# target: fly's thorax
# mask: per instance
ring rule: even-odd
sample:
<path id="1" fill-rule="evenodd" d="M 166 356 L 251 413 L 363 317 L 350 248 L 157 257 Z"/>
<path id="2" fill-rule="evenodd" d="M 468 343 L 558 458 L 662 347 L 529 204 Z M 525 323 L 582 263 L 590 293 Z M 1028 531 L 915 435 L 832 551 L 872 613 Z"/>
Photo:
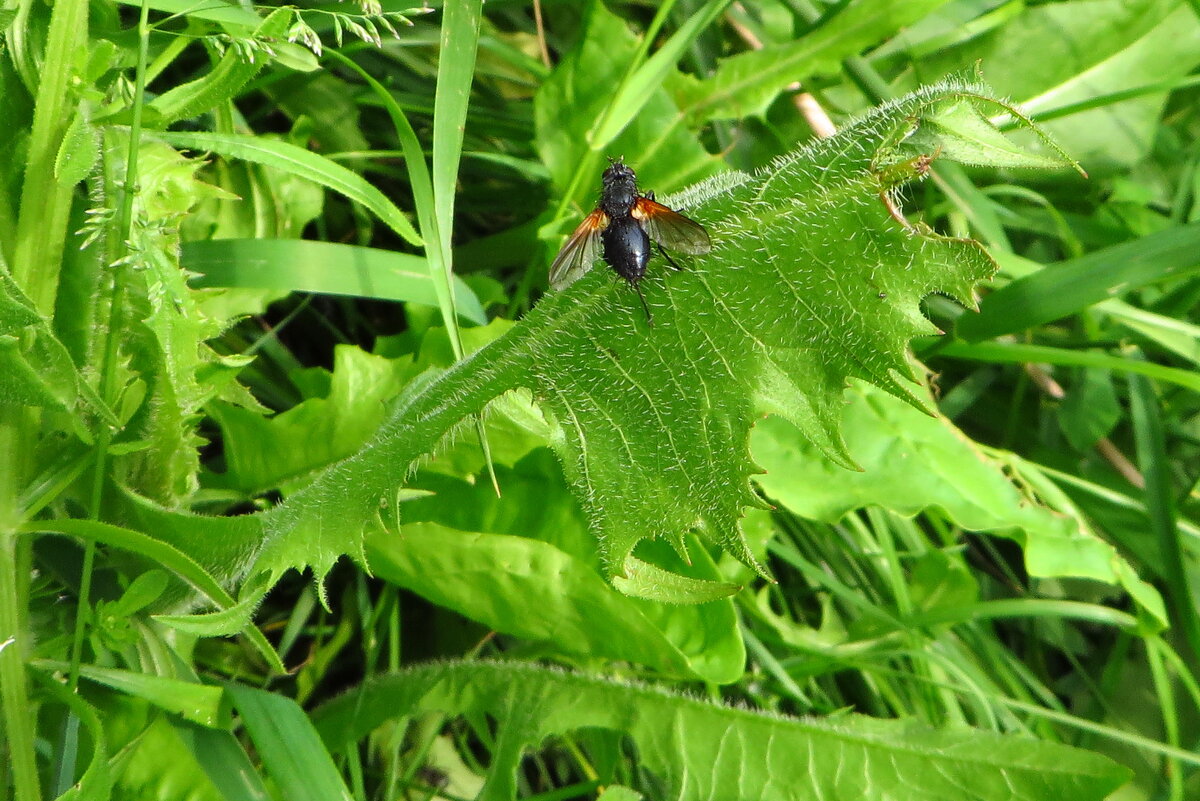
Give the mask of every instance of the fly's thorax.
<path id="1" fill-rule="evenodd" d="M 609 167 L 605 172 L 603 178 L 603 187 L 601 195 L 600 206 L 610 218 L 620 218 L 629 215 L 639 196 L 634 172 L 622 163 L 618 162 Z"/>

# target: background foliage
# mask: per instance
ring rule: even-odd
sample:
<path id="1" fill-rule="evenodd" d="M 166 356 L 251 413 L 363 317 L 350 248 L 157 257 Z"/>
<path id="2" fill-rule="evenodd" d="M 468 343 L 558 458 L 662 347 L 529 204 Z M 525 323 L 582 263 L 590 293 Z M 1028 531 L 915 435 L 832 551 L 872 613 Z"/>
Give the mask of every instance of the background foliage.
<path id="1" fill-rule="evenodd" d="M 190 3 L 8 0 L 0 19 L 0 455 L 0 697 L 4 710 L 0 787 L 16 798 L 773 798 L 1184 799 L 1198 794 L 1196 554 L 1200 451 L 1196 66 L 1200 64 L 1200 5 L 1176 0 L 667 1 L 258 6 Z M 545 294 L 545 264 L 593 201 L 605 157 L 621 155 L 650 188 L 709 227 L 715 251 L 670 273 L 655 259 L 644 286 L 656 319 L 649 327 L 633 294 L 601 266 L 564 292 Z"/>

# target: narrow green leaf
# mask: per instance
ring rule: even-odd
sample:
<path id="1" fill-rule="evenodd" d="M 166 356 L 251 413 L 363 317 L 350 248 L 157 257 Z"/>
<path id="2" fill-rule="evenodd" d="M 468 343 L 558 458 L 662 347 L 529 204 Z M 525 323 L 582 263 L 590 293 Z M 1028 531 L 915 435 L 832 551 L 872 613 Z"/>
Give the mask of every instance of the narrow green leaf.
<path id="1" fill-rule="evenodd" d="M 359 175 L 324 157 L 286 142 L 249 135 L 194 132 L 156 132 L 156 137 L 175 147 L 216 153 L 223 156 L 267 165 L 315 182 L 365 206 L 398 235 L 411 244 L 419 247 L 423 242 L 404 214 L 381 192 Z"/>
<path id="2" fill-rule="evenodd" d="M 118 0 L 119 4 L 140 8 L 144 1 L 151 9 L 174 15 L 189 17 L 219 23 L 225 26 L 232 26 L 246 30 L 252 30 L 261 24 L 261 18 L 246 7 L 231 5 L 214 5 L 198 3 L 193 0 Z"/>
<path id="3" fill-rule="evenodd" d="M 438 64 L 438 73 L 434 104 L 434 122 L 431 161 L 431 177 L 438 249 L 437 256 L 430 261 L 431 266 L 440 267 L 433 276 L 439 295 L 443 321 L 450 334 L 457 356 L 462 357 L 462 347 L 457 331 L 458 326 L 450 281 L 453 271 L 451 248 L 457 180 L 471 86 L 473 78 L 482 13 L 482 0 L 465 0 L 444 5 Z"/>
<path id="4" fill-rule="evenodd" d="M 587 134 L 606 115 L 613 102 L 612 87 L 622 82 L 628 65 L 641 54 L 643 48 L 625 21 L 601 3 L 590 5 L 576 47 L 569 51 L 537 92 L 535 103 L 536 138 L 538 151 L 556 185 L 565 190 L 556 215 L 561 218 L 573 203 L 591 203 L 594 198 L 583 200 L 585 191 L 590 196 L 601 169 L 600 153 L 590 147 Z M 639 109 L 622 131 L 605 145 L 605 155 L 621 156 L 636 167 L 642 186 L 661 193 L 676 189 L 723 170 L 721 160 L 707 152 L 680 112 L 679 108 L 661 83 L 649 87 Z M 670 81 L 680 80 L 680 74 L 672 66 L 666 75 Z"/>
<path id="5" fill-rule="evenodd" d="M 76 536 L 138 554 L 170 570 L 214 603 L 222 607 L 232 606 L 235 600 L 222 588 L 218 582 L 188 555 L 167 543 L 137 531 L 94 520 L 74 519 L 57 519 L 26 524 L 25 530 L 30 533 L 43 532 L 56 532 Z"/>
<path id="6" fill-rule="evenodd" d="M 1110 355 L 1102 352 L 1064 349 L 1046 346 L 985 342 L 972 344 L 957 342 L 938 348 L 939 355 L 995 363 L 1042 363 L 1069 366 L 1096 367 L 1137 374 L 1174 384 L 1200 393 L 1200 375 L 1194 371 L 1168 367 L 1139 360 Z"/>
<path id="7" fill-rule="evenodd" d="M 1093 447 L 1099 439 L 1108 435 L 1120 420 L 1123 414 L 1109 370 L 1084 369 L 1075 372 L 1075 377 L 1058 411 L 1058 419 L 1063 432 L 1073 447 L 1081 452 Z"/>
<path id="8" fill-rule="evenodd" d="M 1096 308 L 1113 320 L 1145 337 L 1151 341 L 1200 367 L 1200 326 L 1177 318 L 1144 310 L 1119 300 L 1113 299 L 1099 304 Z"/>
<path id="9" fill-rule="evenodd" d="M 267 771 L 287 801 L 354 801 L 332 760 L 304 711 L 289 697 L 230 683 L 226 688 Z"/>
<path id="10" fill-rule="evenodd" d="M 1145 501 L 1149 518 L 1158 547 L 1161 568 L 1167 580 L 1173 621 L 1180 628 L 1193 655 L 1200 655 L 1200 620 L 1193 600 L 1195 596 L 1186 567 L 1189 558 L 1181 538 L 1177 519 L 1171 473 L 1159 403 L 1151 383 L 1142 376 L 1132 376 L 1130 380 L 1130 406 L 1139 467 L 1145 479 Z"/>
<path id="11" fill-rule="evenodd" d="M 253 616 L 266 593 L 264 591 L 252 595 L 227 608 L 211 613 L 187 615 L 153 615 L 154 619 L 173 628 L 201 637 L 218 637 L 235 635 L 253 625 Z"/>
<path id="12" fill-rule="evenodd" d="M 412 302 L 437 307 L 438 295 L 424 258 L 414 255 L 336 243 L 289 239 L 227 239 L 185 242 L 180 263 L 189 272 L 199 274 L 190 282 L 197 287 L 232 287 L 312 292 Z M 487 318 L 474 293 L 457 277 L 454 282 L 457 309 L 463 318 L 477 325 L 486 325 Z"/>
<path id="13" fill-rule="evenodd" d="M 1132 241 L 1095 251 L 1079 258 L 1053 265 L 1011 283 L 1002 289 L 989 295 L 980 305 L 980 314 L 960 316 L 956 326 L 956 335 L 973 342 L 1020 331 L 1068 316 L 1096 303 L 1157 281 L 1190 273 L 1200 266 L 1200 222 L 1172 228 Z"/>
<path id="14" fill-rule="evenodd" d="M 68 790 L 57 797 L 56 801 L 105 801 L 111 797 L 113 782 L 110 768 L 107 741 L 104 728 L 96 709 L 82 699 L 79 693 L 71 691 L 57 678 L 39 670 L 33 665 L 32 675 L 52 698 L 67 707 L 86 728 L 92 744 L 92 754 L 88 766 L 79 780 Z"/>
<path id="15" fill-rule="evenodd" d="M 179 739 L 190 752 L 204 773 L 217 789 L 223 801 L 269 801 L 272 797 L 266 789 L 257 771 L 240 743 L 231 731 L 198 726 L 172 718 L 171 723 Z"/>
<path id="16" fill-rule="evenodd" d="M 1042 801 L 1069 798 L 1073 801 L 1100 801 L 1127 780 L 1131 772 L 1103 756 L 1053 743 L 960 728 L 937 731 L 913 722 L 844 715 L 827 720 L 760 714 L 640 686 L 525 665 L 476 662 L 438 664 L 373 680 L 319 709 L 315 717 L 322 736 L 332 748 L 355 742 L 390 718 L 428 711 L 471 717 L 490 716 L 500 723 L 488 781 L 478 798 L 488 801 L 516 798 L 516 776 L 526 749 L 541 744 L 546 737 L 585 728 L 601 728 L 626 733 L 635 744 L 642 767 L 655 778 L 663 798 L 796 801 L 815 798 L 872 798 L 884 801 L 919 797 L 960 801 Z"/>
<path id="17" fill-rule="evenodd" d="M 163 676 L 92 665 L 82 665 L 79 674 L 86 678 L 132 696 L 141 698 L 165 710 L 197 724 L 212 728 L 229 728 L 232 723 L 229 707 L 222 688 Z M 35 660 L 32 664 L 50 670 L 67 670 L 69 665 L 48 660 Z"/>

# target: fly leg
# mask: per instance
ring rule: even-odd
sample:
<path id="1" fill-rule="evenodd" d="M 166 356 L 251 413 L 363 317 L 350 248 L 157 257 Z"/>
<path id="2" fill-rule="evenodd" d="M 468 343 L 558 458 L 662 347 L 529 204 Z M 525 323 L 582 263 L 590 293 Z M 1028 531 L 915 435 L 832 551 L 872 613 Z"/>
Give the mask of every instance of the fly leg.
<path id="1" fill-rule="evenodd" d="M 653 328 L 654 325 L 653 318 L 643 293 L 640 287 L 639 282 L 635 281 L 630 281 L 629 284 L 634 289 L 638 296 L 644 309 L 649 327 Z"/>
<path id="2" fill-rule="evenodd" d="M 683 270 L 670 256 L 660 243 L 654 242 L 655 245 L 658 251 L 668 264 L 668 265 L 678 272 Z"/>

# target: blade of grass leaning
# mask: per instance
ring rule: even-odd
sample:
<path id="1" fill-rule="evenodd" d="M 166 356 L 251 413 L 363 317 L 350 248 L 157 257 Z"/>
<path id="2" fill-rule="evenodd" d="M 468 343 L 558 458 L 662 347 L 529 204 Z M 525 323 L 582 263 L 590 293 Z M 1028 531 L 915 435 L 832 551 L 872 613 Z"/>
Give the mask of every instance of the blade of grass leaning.
<path id="1" fill-rule="evenodd" d="M 433 276 L 439 288 L 443 319 L 450 334 L 456 357 L 462 359 L 463 353 L 450 287 L 450 278 L 453 273 L 451 243 L 454 214 L 455 192 L 464 136 L 464 129 L 473 78 L 482 13 L 482 0 L 444 4 L 434 105 L 431 176 L 439 258 L 431 261 L 431 268 L 441 266 L 440 275 Z"/>
<path id="2" fill-rule="evenodd" d="M 1167 278 L 1182 275 L 1200 266 L 1200 222 L 1171 228 L 1142 238 L 1103 249 L 1047 268 L 1015 281 L 986 297 L 980 305 L 980 314 L 962 316 L 956 328 L 956 334 L 966 340 L 974 342 L 1024 330 L 1070 315 L 1099 302 L 1135 288 Z"/>
<path id="3" fill-rule="evenodd" d="M 419 141 L 413 128 L 393 94 L 355 62 L 334 50 L 327 53 L 360 75 L 377 96 L 391 119 L 401 145 L 413 195 L 419 225 L 424 241 L 428 269 L 456 358 L 462 358 L 463 352 L 460 333 L 456 324 L 455 297 L 448 288 L 453 277 L 452 252 L 449 245 L 449 227 L 446 236 L 442 236 L 432 179 Z M 485 429 L 481 421 L 476 421 L 476 431 L 494 489 L 499 496 L 500 490 Z M 461 157 L 462 133 L 460 125 L 457 148 Z M 445 225 L 452 226 L 452 205 Z M 460 114 L 465 122 L 466 104 L 464 100 Z M 469 94 L 470 76 L 468 74 L 465 93 Z M 478 19 L 474 35 L 478 39 Z M 439 77 L 438 92 L 443 84 Z M 438 128 L 435 120 L 435 142 Z M 455 183 L 451 180 L 451 194 Z"/>
<path id="4" fill-rule="evenodd" d="M 1162 562 L 1159 566 L 1170 588 L 1175 619 L 1195 657 L 1200 655 L 1200 618 L 1197 614 L 1185 567 L 1188 559 L 1180 536 L 1170 475 L 1171 466 L 1166 449 L 1164 430 L 1158 400 L 1151 383 L 1144 377 L 1135 375 L 1130 378 L 1130 409 L 1139 469 L 1145 479 L 1145 501 L 1152 530 L 1158 542 L 1158 551 Z"/>
<path id="5" fill-rule="evenodd" d="M 456 357 L 461 360 L 464 354 L 450 284 L 453 273 L 452 238 L 456 187 L 476 58 L 482 14 L 482 0 L 444 4 L 434 108 L 431 175 L 439 259 L 430 261 L 431 269 L 441 266 L 434 274 L 435 283 L 442 293 L 442 312 Z M 474 424 L 494 491 L 499 495 L 500 489 L 485 428 L 480 418 Z"/>
<path id="6" fill-rule="evenodd" d="M 197 132 L 160 132 L 155 134 L 157 138 L 177 148 L 211 152 L 230 158 L 235 158 L 276 168 L 293 175 L 313 181 L 365 206 L 400 237 L 414 246 L 423 245 L 422 240 L 405 215 L 383 193 L 357 174 L 325 157 L 289 143 L 250 135 Z"/>
<path id="7" fill-rule="evenodd" d="M 202 684 L 198 682 L 122 669 L 85 665 L 81 667 L 81 675 L 90 680 L 135 697 L 141 698 L 158 707 L 199 725 L 214 728 L 229 728 L 231 721 L 228 704 L 221 687 Z M 30 663 L 34 666 L 49 671 L 61 671 L 68 667 L 64 662 L 37 658 Z"/>
<path id="8" fill-rule="evenodd" d="M 235 684 L 227 684 L 226 688 L 259 755 L 267 772 L 280 790 L 281 797 L 294 801 L 353 801 L 332 759 L 303 709 L 289 697 Z"/>
<path id="9" fill-rule="evenodd" d="M 224 801 L 270 801 L 272 797 L 265 787 L 261 778 L 242 746 L 232 732 L 227 730 L 207 728 L 176 719 L 169 719 L 170 723 L 181 740 L 214 786 Z"/>
<path id="10" fill-rule="evenodd" d="M 639 66 L 622 81 L 605 111 L 587 135 L 589 147 L 594 151 L 601 151 L 623 130 L 651 97 L 653 88 L 659 86 L 687 49 L 695 40 L 728 5 L 731 0 L 711 0 L 689 17 L 656 53 Z M 646 39 L 647 45 L 651 37 L 648 32 Z M 662 9 L 670 8 L 667 2 Z"/>
<path id="11" fill-rule="evenodd" d="M 194 287 L 232 287 L 299 291 L 403 301 L 438 307 L 437 293 L 425 259 L 418 256 L 379 249 L 328 242 L 288 239 L 232 239 L 228 240 L 203 240 L 183 243 L 181 265 L 198 276 L 190 282 Z M 460 280 L 454 279 L 456 307 L 462 318 L 479 326 L 488 321 L 482 307 L 472 291 Z"/>
<path id="12" fill-rule="evenodd" d="M 938 355 L 992 363 L 1021 363 L 1030 362 L 1069 366 L 1087 366 L 1104 368 L 1141 375 L 1180 386 L 1200 393 L 1200 373 L 1111 355 L 1094 351 L 1072 350 L 1047 346 L 990 342 L 972 343 L 955 342 L 936 349 Z"/>

